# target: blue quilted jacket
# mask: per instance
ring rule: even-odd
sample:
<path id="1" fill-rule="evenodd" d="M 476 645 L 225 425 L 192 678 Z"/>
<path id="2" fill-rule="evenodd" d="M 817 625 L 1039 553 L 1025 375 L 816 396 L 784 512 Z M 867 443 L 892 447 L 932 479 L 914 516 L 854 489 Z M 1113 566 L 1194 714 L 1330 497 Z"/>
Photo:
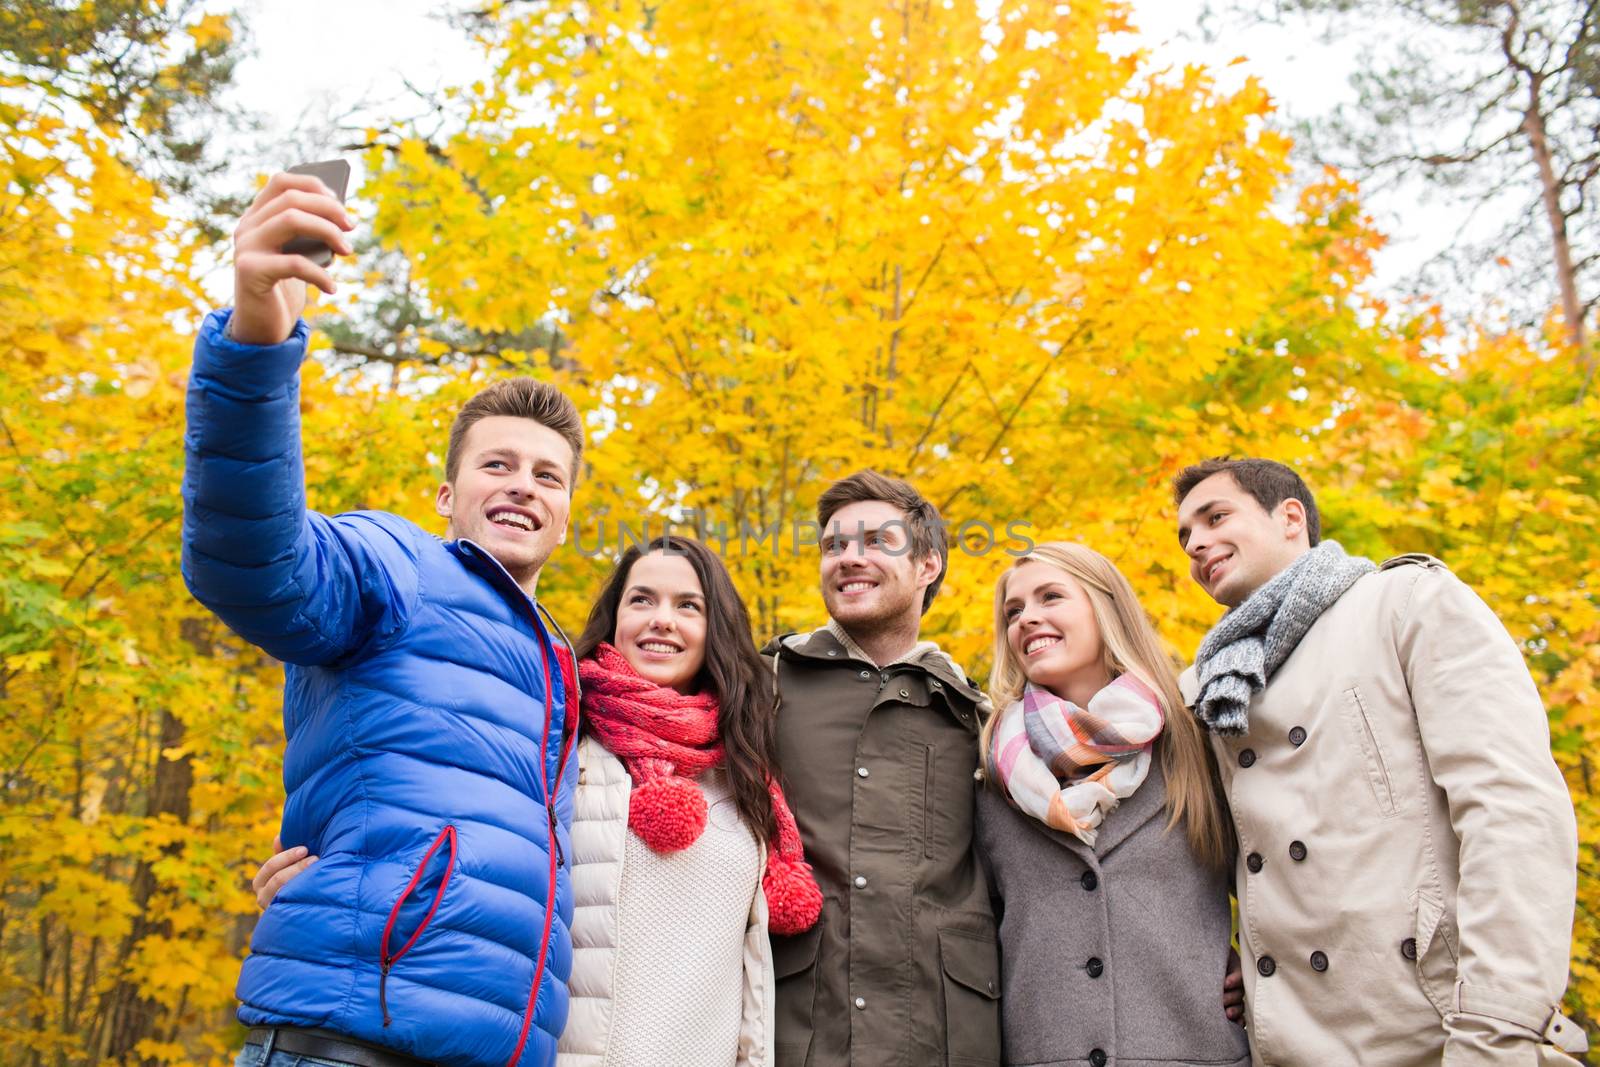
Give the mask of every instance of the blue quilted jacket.
<path id="1" fill-rule="evenodd" d="M 182 568 L 189 590 L 243 637 L 285 663 L 284 846 L 305 845 L 322 859 L 288 884 L 260 919 L 238 984 L 244 1023 L 324 1028 L 440 1064 L 486 1067 L 550 1065 L 567 1015 L 573 897 L 563 856 L 571 817 L 576 696 L 569 655 L 535 604 L 492 557 L 470 541 L 444 542 L 397 516 L 374 511 L 327 517 L 307 510 L 300 447 L 297 374 L 310 334 L 304 323 L 280 346 L 245 346 L 225 339 L 226 310 L 208 317 L 197 343 L 188 396 Z"/>

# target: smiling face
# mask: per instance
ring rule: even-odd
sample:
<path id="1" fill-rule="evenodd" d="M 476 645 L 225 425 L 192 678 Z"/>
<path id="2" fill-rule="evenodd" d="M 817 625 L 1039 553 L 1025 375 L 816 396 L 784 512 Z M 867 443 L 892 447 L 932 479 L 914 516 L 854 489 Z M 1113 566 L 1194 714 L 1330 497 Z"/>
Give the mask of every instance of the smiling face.
<path id="1" fill-rule="evenodd" d="M 1269 512 L 1229 474 L 1223 471 L 1196 484 L 1179 505 L 1179 540 L 1190 559 L 1191 577 L 1217 602 L 1232 609 L 1310 549 L 1304 504 L 1290 497 Z"/>
<path id="2" fill-rule="evenodd" d="M 911 550 L 905 514 L 889 502 L 872 500 L 850 503 L 833 514 L 821 535 L 821 577 L 824 602 L 829 615 L 852 634 L 869 633 L 888 626 L 910 626 L 914 631 L 920 618 L 923 593 L 939 574 L 940 560 L 935 552 L 916 560 Z"/>
<path id="3" fill-rule="evenodd" d="M 695 569 L 683 554 L 656 551 L 640 556 L 630 569 L 618 607 L 612 643 L 638 674 L 656 684 L 688 694 L 697 691 L 697 679 L 705 659 L 707 623 L 705 594 Z"/>
<path id="4" fill-rule="evenodd" d="M 532 594 L 540 568 L 565 538 L 571 503 L 572 448 L 560 433 L 528 418 L 490 415 L 477 421 L 467 430 L 454 480 L 440 485 L 435 503 L 438 513 L 449 518 L 449 537 L 473 541 L 491 554 L 523 588 Z"/>
<path id="5" fill-rule="evenodd" d="M 1028 681 L 1082 706 L 1112 679 L 1100 627 L 1087 592 L 1077 578 L 1043 561 L 1025 560 L 1014 568 L 1007 578 L 1003 606 L 1008 648 L 1019 663 Z"/>

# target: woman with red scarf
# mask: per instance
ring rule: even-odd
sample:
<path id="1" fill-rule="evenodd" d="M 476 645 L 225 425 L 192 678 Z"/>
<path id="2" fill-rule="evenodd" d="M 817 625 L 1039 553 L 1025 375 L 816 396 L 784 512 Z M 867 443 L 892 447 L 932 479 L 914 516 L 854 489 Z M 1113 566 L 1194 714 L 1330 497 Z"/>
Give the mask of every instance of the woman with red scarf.
<path id="1" fill-rule="evenodd" d="M 748 613 L 721 559 L 696 540 L 669 535 L 627 550 L 599 594 L 575 648 L 583 709 L 569 862 L 575 899 L 570 1010 L 557 1053 L 559 1067 L 657 1067 L 666 1063 L 767 1067 L 772 1063 L 774 982 L 768 933 L 798 934 L 816 923 L 823 902 L 777 779 L 773 682 L 753 644 Z M 286 881 L 314 859 L 295 849 L 272 857 L 255 878 L 258 899 L 265 906 Z"/>
<path id="2" fill-rule="evenodd" d="M 774 767 L 774 693 L 751 636 L 748 614 L 722 561 L 701 543 L 678 536 L 627 549 L 599 595 L 576 647 L 582 686 L 583 731 L 572 833 L 574 893 L 572 1006 L 557 1057 L 562 1067 L 655 1067 L 662 1064 L 771 1064 L 773 969 L 767 931 L 791 935 L 814 925 L 822 904 Z"/>

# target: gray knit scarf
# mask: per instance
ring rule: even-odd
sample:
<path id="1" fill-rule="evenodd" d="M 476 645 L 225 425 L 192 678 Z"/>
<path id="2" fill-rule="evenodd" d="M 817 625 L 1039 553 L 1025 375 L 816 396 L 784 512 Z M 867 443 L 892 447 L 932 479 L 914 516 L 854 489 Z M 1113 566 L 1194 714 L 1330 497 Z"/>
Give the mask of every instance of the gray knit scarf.
<path id="1" fill-rule="evenodd" d="M 1338 543 L 1324 540 L 1228 612 L 1205 637 L 1196 656 L 1195 669 L 1200 692 L 1193 711 L 1210 730 L 1223 735 L 1240 736 L 1246 733 L 1249 703 L 1279 669 L 1319 617 L 1362 576 L 1377 569 L 1371 560 L 1347 555 Z"/>

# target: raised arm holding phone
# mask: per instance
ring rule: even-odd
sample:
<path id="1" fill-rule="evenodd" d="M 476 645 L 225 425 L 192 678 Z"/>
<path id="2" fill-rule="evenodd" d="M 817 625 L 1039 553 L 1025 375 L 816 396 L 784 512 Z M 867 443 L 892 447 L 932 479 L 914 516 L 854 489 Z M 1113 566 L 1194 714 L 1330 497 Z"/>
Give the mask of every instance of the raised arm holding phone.
<path id="1" fill-rule="evenodd" d="M 570 401 L 551 386 L 525 378 L 496 382 L 464 405 L 452 424 L 435 510 L 447 521 L 446 540 L 382 511 L 323 516 L 307 509 L 300 447 L 298 373 L 310 335 L 301 315 L 307 283 L 331 294 L 335 283 L 315 249 L 349 255 L 352 223 L 334 192 L 313 174 L 280 173 L 271 178 L 239 223 L 234 236 L 235 307 L 208 316 L 197 339 L 187 413 L 183 574 L 192 592 L 235 631 L 285 664 L 285 804 L 281 841 L 321 857 L 285 888 L 257 926 L 239 983 L 240 1019 L 251 1028 L 238 1067 L 284 1067 L 308 1057 L 329 1065 L 550 1065 L 567 1011 L 572 896 L 562 856 L 570 823 L 577 684 L 565 638 L 534 597 L 540 569 L 564 537 L 583 444 L 581 419 Z"/>
<path id="2" fill-rule="evenodd" d="M 347 235 L 354 227 L 339 198 L 318 177 L 305 173 L 281 172 L 270 179 L 243 216 L 234 232 L 235 305 L 228 332 L 231 339 L 247 345 L 276 345 L 288 340 L 306 305 L 305 282 L 332 296 L 336 287 L 328 268 L 330 262 L 316 263 L 311 256 L 295 253 L 296 241 L 310 240 L 343 256 L 354 252 Z"/>

